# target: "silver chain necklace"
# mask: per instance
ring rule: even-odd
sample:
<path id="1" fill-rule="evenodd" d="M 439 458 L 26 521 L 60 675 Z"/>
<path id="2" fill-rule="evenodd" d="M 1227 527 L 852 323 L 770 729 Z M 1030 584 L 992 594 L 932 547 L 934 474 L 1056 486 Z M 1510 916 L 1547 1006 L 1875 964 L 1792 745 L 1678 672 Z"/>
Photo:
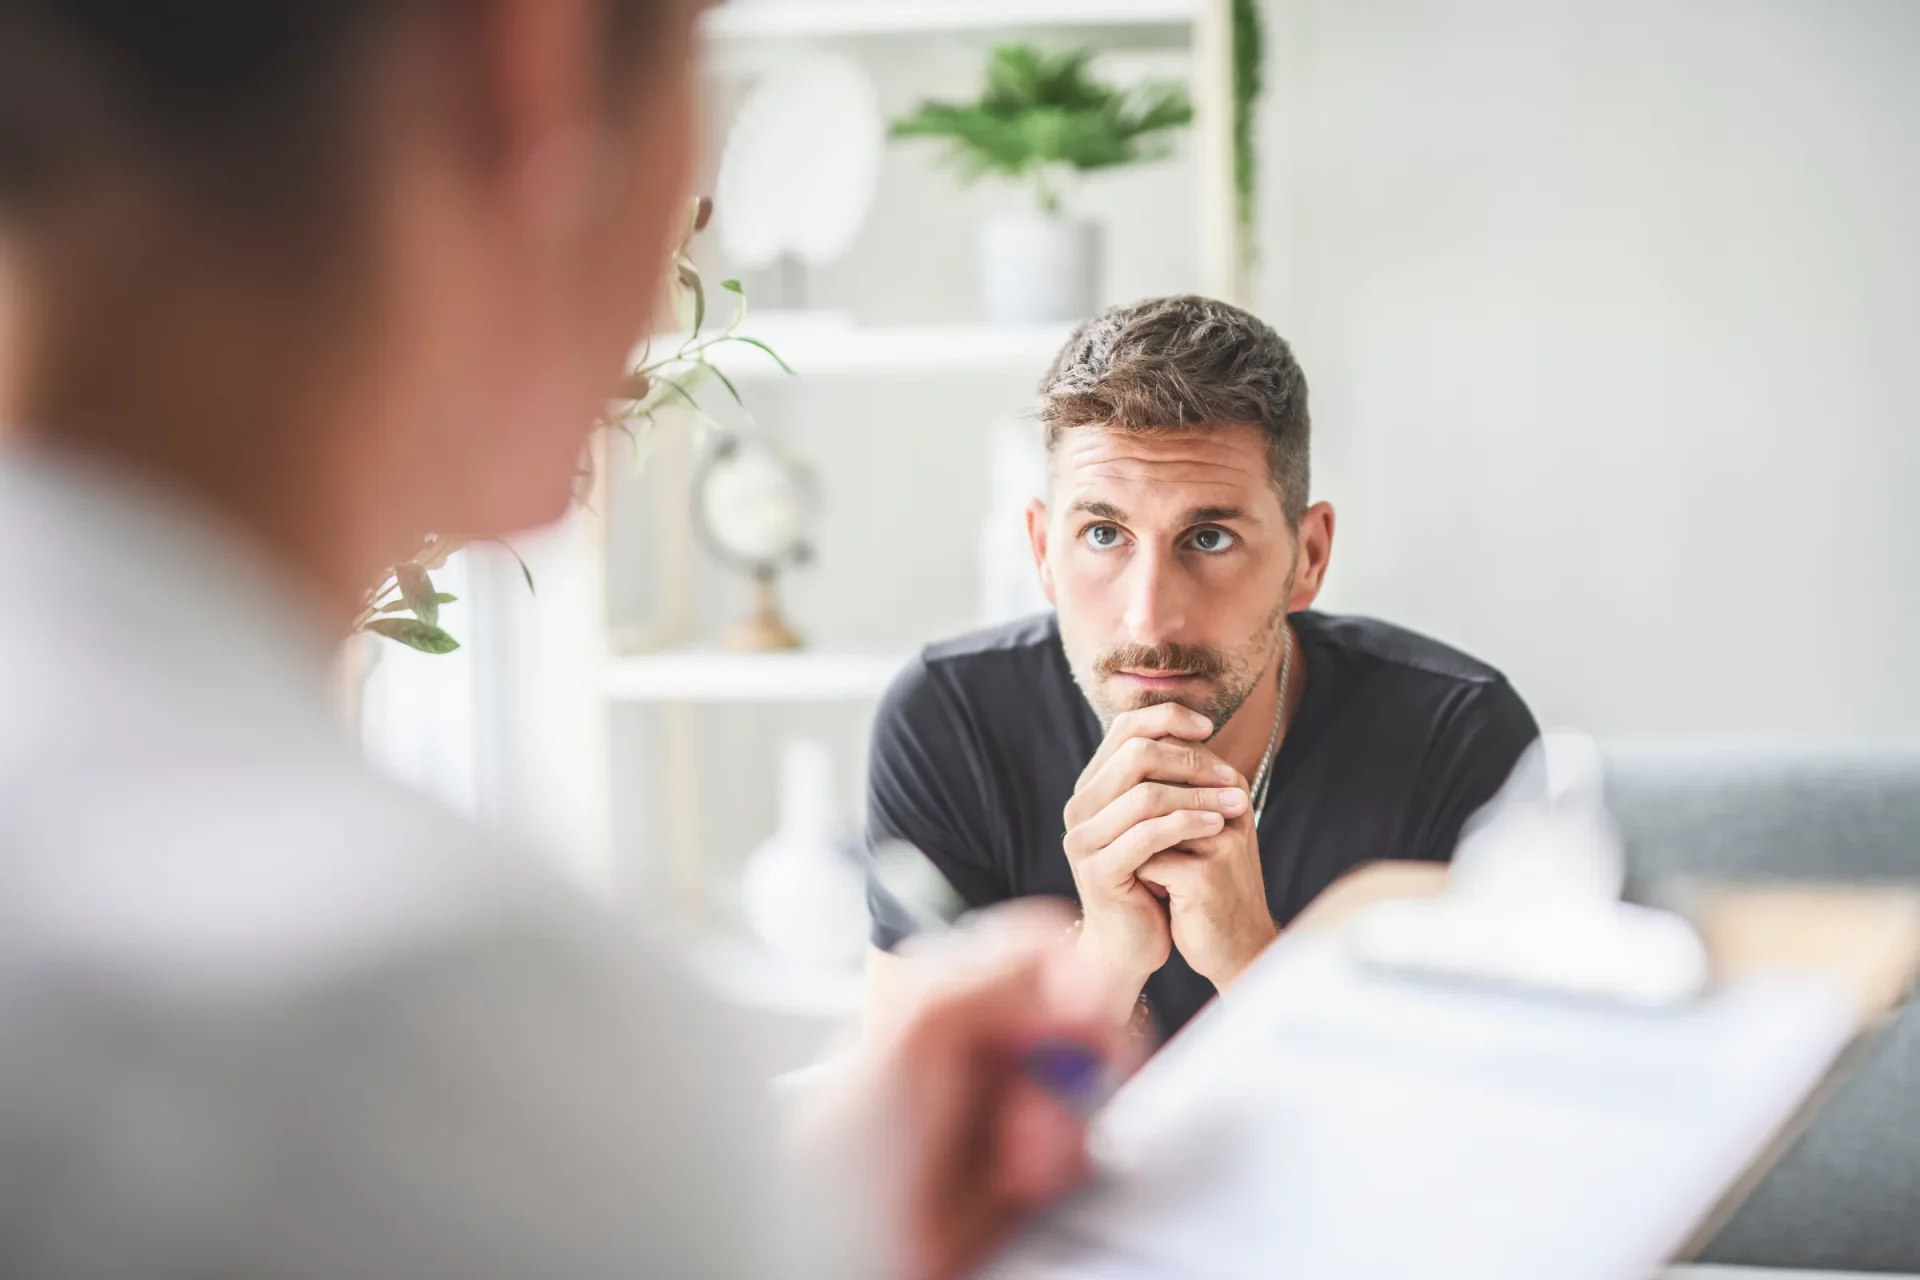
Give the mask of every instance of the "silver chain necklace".
<path id="1" fill-rule="evenodd" d="M 1272 767 L 1280 735 L 1285 722 L 1285 711 L 1293 654 L 1291 631 L 1283 624 L 1283 656 L 1279 674 L 1276 711 L 1268 742 L 1249 795 L 1256 830 L 1263 815 L 1265 802 L 1272 778 Z"/>

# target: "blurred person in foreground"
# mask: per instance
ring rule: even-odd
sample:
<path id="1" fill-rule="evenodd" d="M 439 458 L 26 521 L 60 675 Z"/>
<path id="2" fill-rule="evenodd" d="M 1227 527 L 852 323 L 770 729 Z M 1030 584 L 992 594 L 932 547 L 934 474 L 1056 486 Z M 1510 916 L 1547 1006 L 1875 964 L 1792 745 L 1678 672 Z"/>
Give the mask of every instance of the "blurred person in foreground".
<path id="1" fill-rule="evenodd" d="M 1494 795 L 1538 730 L 1525 704 L 1497 670 L 1440 643 L 1384 622 L 1312 612 L 1331 560 L 1335 517 L 1328 503 L 1310 504 L 1308 384 L 1288 344 L 1257 316 L 1210 298 L 1168 297 L 1115 308 L 1087 323 L 1067 342 L 1041 392 L 1052 492 L 1028 510 L 1027 525 L 1039 578 L 1055 612 L 928 647 L 888 691 L 873 730 L 868 811 L 872 841 L 905 840 L 921 849 L 971 908 L 1035 895 L 1074 899 L 1082 911 L 1073 943 L 1096 977 L 1110 1022 L 1174 1032 L 1238 977 L 1307 905 L 1369 863 L 1445 864 L 1467 818 Z M 929 967 L 897 953 L 913 931 L 912 918 L 874 884 L 869 1023 L 885 1026 Z M 1383 883 L 1408 876 L 1408 867 L 1381 866 Z"/>
<path id="2" fill-rule="evenodd" d="M 0 0 L 0 257 L 8 287 L 0 499 L 0 1273 L 12 1279 L 848 1275 L 855 1264 L 809 1250 L 832 1223 L 782 1207 L 766 1091 L 745 1036 L 655 960 L 632 954 L 536 864 L 370 775 L 331 713 L 328 668 L 365 589 L 430 533 L 477 540 L 561 515 L 590 426 L 650 315 L 683 211 L 691 158 L 692 0 Z M 1013 1067 L 1026 1046 L 1059 1036 L 1110 1049 L 1043 947 L 1002 947 L 862 1063 L 822 1142 L 871 1180 L 886 1271 L 930 1278 L 964 1273 L 1019 1217 L 1082 1175 L 1084 1128 Z"/>

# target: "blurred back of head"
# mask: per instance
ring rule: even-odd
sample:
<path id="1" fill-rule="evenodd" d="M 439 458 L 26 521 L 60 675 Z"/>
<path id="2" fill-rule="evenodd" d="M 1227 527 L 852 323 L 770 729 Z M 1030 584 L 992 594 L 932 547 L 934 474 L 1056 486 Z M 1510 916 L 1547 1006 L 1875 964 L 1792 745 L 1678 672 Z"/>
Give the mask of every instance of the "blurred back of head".
<path id="1" fill-rule="evenodd" d="M 696 0 L 0 0 L 0 247 L 18 331 L 0 390 L 0 426 L 43 445 L 102 456 L 224 510 L 335 596 L 427 531 L 477 538 L 557 516 L 598 404 L 651 314 L 689 179 L 692 134 L 690 49 Z"/>
<path id="2" fill-rule="evenodd" d="M 373 28 L 397 7 L 377 0 L 284 0 L 278 4 L 222 0 L 176 3 L 131 0 L 7 0 L 0 10 L 0 206 L 14 219 L 55 208 L 84 190 L 88 177 L 135 164 L 148 176 L 205 193 L 209 212 L 229 211 L 235 228 L 262 225 L 261 206 L 325 190 L 323 148 L 335 138 L 344 79 Z"/>

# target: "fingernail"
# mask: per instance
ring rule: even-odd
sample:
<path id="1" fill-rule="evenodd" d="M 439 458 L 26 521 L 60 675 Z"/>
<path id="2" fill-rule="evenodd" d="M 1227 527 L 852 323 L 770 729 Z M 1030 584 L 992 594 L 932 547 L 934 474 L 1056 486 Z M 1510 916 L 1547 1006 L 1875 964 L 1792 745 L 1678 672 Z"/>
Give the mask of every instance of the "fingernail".
<path id="1" fill-rule="evenodd" d="M 1216 761 L 1213 772 L 1215 777 L 1221 781 L 1230 783 L 1236 780 L 1237 775 L 1231 766 L 1222 761 Z"/>
<path id="2" fill-rule="evenodd" d="M 1240 813 L 1246 805 L 1246 794 L 1238 788 L 1230 788 L 1220 792 L 1218 798 L 1220 812 L 1231 815 Z"/>
<path id="3" fill-rule="evenodd" d="M 1218 828 L 1224 825 L 1225 819 L 1220 812 L 1208 810 L 1202 812 L 1204 820 L 1203 824 L 1211 828 Z"/>
<path id="4" fill-rule="evenodd" d="M 1205 716 L 1197 712 L 1192 712 L 1192 718 L 1195 728 L 1210 733 L 1213 727 L 1212 722 Z"/>

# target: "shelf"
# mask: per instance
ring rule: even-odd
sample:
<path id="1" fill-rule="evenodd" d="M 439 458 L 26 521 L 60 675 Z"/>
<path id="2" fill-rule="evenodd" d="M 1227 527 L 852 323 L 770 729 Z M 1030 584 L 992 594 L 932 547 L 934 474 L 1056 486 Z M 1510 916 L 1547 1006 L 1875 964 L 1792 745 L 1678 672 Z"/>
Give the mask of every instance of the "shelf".
<path id="1" fill-rule="evenodd" d="M 724 40 L 904 34 L 1052 27 L 1129 27 L 1183 25 L 1194 22 L 1206 8 L 1208 0 L 735 0 L 707 11 L 702 29 L 709 38 Z"/>
<path id="2" fill-rule="evenodd" d="M 877 700 L 909 660 L 906 656 L 815 653 L 746 654 L 703 650 L 684 650 L 614 659 L 601 682 L 605 696 L 615 701 L 644 703 L 677 702 L 736 703 L 862 701 Z"/>
<path id="3" fill-rule="evenodd" d="M 767 344 L 803 379 L 906 376 L 1000 374 L 1027 377 L 1037 383 L 1072 332 L 1073 325 L 1014 327 L 968 325 L 865 328 L 814 324 L 783 328 L 777 320 L 758 321 L 751 313 L 741 332 Z M 744 344 L 728 344 L 712 351 L 711 359 L 733 379 L 785 378 L 783 371 L 766 353 Z M 653 343 L 654 356 L 675 348 L 680 340 L 669 336 Z"/>
<path id="4" fill-rule="evenodd" d="M 690 971 L 721 999 L 738 1007 L 837 1024 L 858 1019 L 864 999 L 864 975 L 858 964 L 840 968 L 810 967 L 781 960 L 746 938 L 716 937 L 699 940 L 680 951 Z"/>

